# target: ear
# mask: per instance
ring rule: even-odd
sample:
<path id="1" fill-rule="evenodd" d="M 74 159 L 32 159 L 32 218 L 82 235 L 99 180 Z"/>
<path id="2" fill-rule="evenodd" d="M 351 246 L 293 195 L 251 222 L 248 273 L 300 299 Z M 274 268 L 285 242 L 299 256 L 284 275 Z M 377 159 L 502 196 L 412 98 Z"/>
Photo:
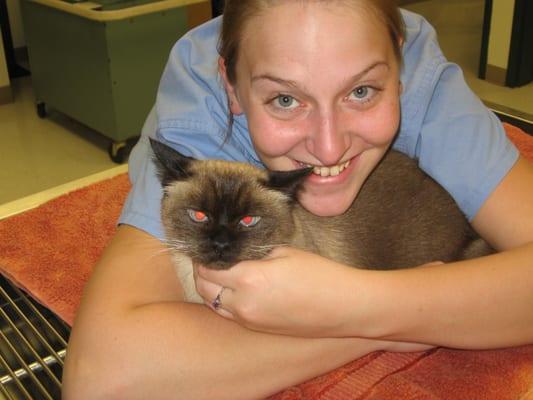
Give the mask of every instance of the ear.
<path id="1" fill-rule="evenodd" d="M 189 170 L 190 164 L 196 159 L 185 156 L 172 148 L 154 139 L 150 138 L 150 142 L 154 155 L 153 160 L 156 166 L 158 176 L 163 186 L 164 187 L 175 181 L 185 179 L 190 176 Z"/>
<path id="2" fill-rule="evenodd" d="M 269 171 L 268 174 L 269 178 L 265 185 L 272 189 L 280 191 L 286 194 L 293 200 L 297 200 L 297 196 L 300 190 L 304 180 L 311 172 L 313 167 L 306 168 L 288 171 Z"/>
<path id="3" fill-rule="evenodd" d="M 226 67 L 225 60 L 220 56 L 218 60 L 218 65 L 219 73 L 223 80 L 224 85 L 228 99 L 228 105 L 230 110 L 232 114 L 237 115 L 242 114 L 243 110 L 238 99 L 236 91 L 234 85 L 228 80 Z"/>

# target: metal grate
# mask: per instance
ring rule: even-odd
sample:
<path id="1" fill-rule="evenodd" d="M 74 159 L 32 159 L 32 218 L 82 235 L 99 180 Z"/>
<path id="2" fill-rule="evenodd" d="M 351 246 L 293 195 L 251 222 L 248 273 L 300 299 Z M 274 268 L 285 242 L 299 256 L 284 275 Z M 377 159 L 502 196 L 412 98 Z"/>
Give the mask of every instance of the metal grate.
<path id="1" fill-rule="evenodd" d="M 61 378 L 63 365 L 70 328 L 50 311 L 30 298 L 22 291 L 13 285 L 4 277 L 0 275 L 0 400 L 7 399 L 53 399 L 61 399 Z"/>

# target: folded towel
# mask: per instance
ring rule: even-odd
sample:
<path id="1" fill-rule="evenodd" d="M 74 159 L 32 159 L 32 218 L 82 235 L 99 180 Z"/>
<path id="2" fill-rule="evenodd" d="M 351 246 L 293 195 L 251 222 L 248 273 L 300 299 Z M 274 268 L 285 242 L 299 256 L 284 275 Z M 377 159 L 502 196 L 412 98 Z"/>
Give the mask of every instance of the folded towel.
<path id="1" fill-rule="evenodd" d="M 36 208 L 0 221 L 0 271 L 71 325 L 80 300 L 83 287 L 104 247 L 114 233 L 116 221 L 130 186 L 127 175 L 123 174 L 118 176 L 63 195 Z M 493 351 L 460 351 L 439 348 L 420 353 L 399 353 L 375 352 L 352 362 L 329 373 L 287 390 L 271 398 L 275 400 L 317 399 L 331 400 L 352 399 L 479 399 L 489 400 L 533 399 L 533 345 Z M 506 131 L 525 156 L 533 161 L 533 139 L 518 128 L 505 124 Z"/>
<path id="2" fill-rule="evenodd" d="M 82 294 L 83 287 L 102 251 L 114 232 L 117 219 L 130 187 L 127 173 L 115 177 L 63 195 L 36 208 L 0 221 L 0 271 L 16 284 L 61 317 L 64 321 L 71 325 Z"/>
<path id="3" fill-rule="evenodd" d="M 485 351 L 465 351 L 440 348 L 421 353 L 396 353 L 378 352 L 370 354 L 329 373 L 294 387 L 285 390 L 268 400 L 407 400 L 533 400 L 533 346 L 523 346 L 508 349 Z"/>

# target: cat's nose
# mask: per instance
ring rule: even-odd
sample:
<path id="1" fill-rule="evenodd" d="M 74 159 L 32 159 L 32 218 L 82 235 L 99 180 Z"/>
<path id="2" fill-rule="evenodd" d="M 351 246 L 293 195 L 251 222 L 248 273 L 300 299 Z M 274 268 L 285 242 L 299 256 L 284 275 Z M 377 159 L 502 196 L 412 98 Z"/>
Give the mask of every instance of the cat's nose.
<path id="1" fill-rule="evenodd" d="M 218 255 L 220 255 L 224 253 L 230 246 L 231 239 L 229 234 L 227 230 L 223 229 L 217 232 L 212 236 L 211 240 L 213 247 L 213 248 Z"/>

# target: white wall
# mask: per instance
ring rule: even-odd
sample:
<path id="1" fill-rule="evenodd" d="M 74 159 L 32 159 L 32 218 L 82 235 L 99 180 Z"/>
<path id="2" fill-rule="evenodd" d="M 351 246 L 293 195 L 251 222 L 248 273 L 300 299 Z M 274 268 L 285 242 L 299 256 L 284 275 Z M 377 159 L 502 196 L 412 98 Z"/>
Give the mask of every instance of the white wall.
<path id="1" fill-rule="evenodd" d="M 508 65 L 508 60 L 509 56 L 514 12 L 515 0 L 493 0 L 493 6 L 488 47 L 487 64 L 507 70 Z"/>

